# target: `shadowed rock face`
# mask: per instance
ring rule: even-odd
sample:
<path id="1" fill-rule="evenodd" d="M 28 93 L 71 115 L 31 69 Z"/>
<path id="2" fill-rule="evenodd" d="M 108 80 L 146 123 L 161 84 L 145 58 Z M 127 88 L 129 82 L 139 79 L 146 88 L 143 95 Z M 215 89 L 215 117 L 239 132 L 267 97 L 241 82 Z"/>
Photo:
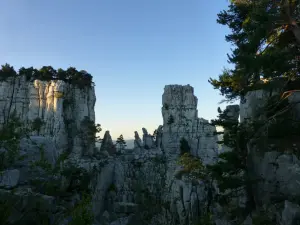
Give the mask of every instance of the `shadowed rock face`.
<path id="1" fill-rule="evenodd" d="M 153 136 L 147 133 L 149 132 L 145 129 L 147 128 L 142 128 L 143 134 L 143 146 L 145 149 L 149 149 L 155 147 L 154 144 Z"/>
<path id="2" fill-rule="evenodd" d="M 136 130 L 134 133 L 134 139 L 135 137 L 134 142 L 134 148 L 142 148 L 143 146 L 141 138 L 140 138 L 138 133 Z"/>
<path id="3" fill-rule="evenodd" d="M 212 132 L 216 129 L 203 119 L 197 119 L 197 99 L 193 94 L 193 88 L 189 86 L 173 85 L 165 86 L 165 92 L 163 96 L 163 107 L 162 114 L 164 118 L 164 124 L 158 127 L 155 140 L 152 135 L 148 134 L 147 130 L 143 127 L 143 142 L 136 131 L 135 134 L 135 149 L 131 152 L 127 151 L 124 155 L 119 156 L 110 162 L 102 171 L 110 171 L 111 174 L 101 173 L 101 180 L 105 180 L 105 185 L 112 188 L 105 189 L 103 185 L 99 183 L 101 191 L 101 198 L 107 200 L 101 203 L 97 200 L 101 212 L 98 211 L 99 221 L 103 221 L 108 215 L 117 219 L 112 224 L 129 224 L 129 217 L 141 215 L 145 212 L 152 213 L 151 218 L 146 224 L 174 224 L 187 225 L 192 223 L 196 224 L 205 208 L 208 198 L 207 187 L 204 181 L 196 180 L 191 182 L 185 174 L 179 175 L 182 169 L 178 164 L 179 150 L 179 143 L 181 138 L 185 137 L 188 141 L 191 147 L 193 154 L 203 157 L 205 163 L 212 163 L 215 156 L 215 150 L 216 138 Z M 170 115 L 174 115 L 174 123 L 169 125 L 167 119 Z M 108 169 L 110 164 L 113 168 L 113 172 Z M 141 224 L 145 221 L 140 220 L 135 224 Z M 199 146 L 195 145 L 199 138 Z M 108 179 L 111 175 L 114 179 L 112 180 Z M 110 185 L 106 182 L 110 180 Z M 128 217 L 123 215 L 131 215 Z"/>
<path id="4" fill-rule="evenodd" d="M 116 152 L 116 148 L 113 142 L 110 134 L 109 131 L 106 131 L 103 138 L 102 143 L 100 150 L 101 151 L 107 151 L 110 155 L 114 155 Z"/>

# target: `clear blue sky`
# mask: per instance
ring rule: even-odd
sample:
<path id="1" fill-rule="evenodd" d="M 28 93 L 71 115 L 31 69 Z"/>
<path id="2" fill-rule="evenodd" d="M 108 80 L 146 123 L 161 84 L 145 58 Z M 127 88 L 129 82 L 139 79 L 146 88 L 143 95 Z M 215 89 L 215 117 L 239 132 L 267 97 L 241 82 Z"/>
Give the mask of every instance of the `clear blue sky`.
<path id="1" fill-rule="evenodd" d="M 29 66 L 40 67 L 46 65 L 65 69 L 70 66 L 86 70 L 93 75 L 96 86 L 97 101 L 95 110 L 97 122 L 101 124 L 104 129 L 109 129 L 114 139 L 121 134 L 126 138 L 132 138 L 135 130 L 140 131 L 143 126 L 151 133 L 162 122 L 161 109 L 161 95 L 166 84 L 189 84 L 193 86 L 198 100 L 198 106 L 199 116 L 208 119 L 216 118 L 218 103 L 222 98 L 219 94 L 207 81 L 211 77 L 217 77 L 227 65 L 227 58 L 226 54 L 230 52 L 230 45 L 225 42 L 225 35 L 229 32 L 228 28 L 216 23 L 217 14 L 220 10 L 227 9 L 228 0 L 214 0 L 210 1 L 198 0 L 55 0 L 1 0 L 0 5 L 0 64 L 8 63 L 18 69 L 22 66 Z"/>

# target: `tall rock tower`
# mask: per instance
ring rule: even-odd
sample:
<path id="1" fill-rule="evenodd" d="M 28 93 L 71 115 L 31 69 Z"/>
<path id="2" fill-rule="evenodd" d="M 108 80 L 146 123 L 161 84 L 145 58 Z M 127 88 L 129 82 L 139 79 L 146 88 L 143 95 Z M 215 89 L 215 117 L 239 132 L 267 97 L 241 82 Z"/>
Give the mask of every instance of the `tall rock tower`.
<path id="1" fill-rule="evenodd" d="M 198 117 L 198 113 L 197 106 L 198 100 L 194 93 L 194 89 L 189 85 L 165 85 L 164 92 L 162 98 L 162 114 L 163 118 L 162 139 L 162 146 L 166 154 L 173 155 L 171 154 L 178 155 L 180 152 L 180 141 L 183 137 L 187 140 L 191 149 L 191 154 L 201 158 L 206 165 L 212 163 L 216 160 L 218 153 L 217 136 L 215 133 L 216 129 L 215 126 L 210 125 L 208 121 Z"/>

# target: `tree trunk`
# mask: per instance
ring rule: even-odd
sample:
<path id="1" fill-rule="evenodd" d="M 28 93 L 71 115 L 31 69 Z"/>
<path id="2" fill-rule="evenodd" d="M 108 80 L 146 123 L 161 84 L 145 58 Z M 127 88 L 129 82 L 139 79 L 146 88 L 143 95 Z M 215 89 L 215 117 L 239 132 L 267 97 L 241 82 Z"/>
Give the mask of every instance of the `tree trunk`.
<path id="1" fill-rule="evenodd" d="M 292 31 L 294 34 L 295 38 L 296 38 L 299 45 L 300 45 L 300 28 L 294 20 L 295 25 L 291 25 L 293 26 Z"/>
<path id="2" fill-rule="evenodd" d="M 297 21 L 292 17 L 292 13 L 294 9 L 295 11 L 296 5 L 290 5 L 292 4 L 288 1 L 290 0 L 285 0 L 284 4 L 283 5 L 283 11 L 284 15 L 283 15 L 287 24 L 293 28 L 291 29 L 299 45 L 300 43 L 300 28 L 297 23 Z"/>

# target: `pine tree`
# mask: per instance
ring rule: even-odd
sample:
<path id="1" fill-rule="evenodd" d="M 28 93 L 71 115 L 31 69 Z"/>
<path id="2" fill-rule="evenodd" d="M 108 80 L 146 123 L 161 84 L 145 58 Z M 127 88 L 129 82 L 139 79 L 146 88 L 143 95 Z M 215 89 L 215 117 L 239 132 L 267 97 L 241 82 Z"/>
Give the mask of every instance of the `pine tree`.
<path id="1" fill-rule="evenodd" d="M 209 82 L 225 96 L 227 100 L 232 100 L 244 95 L 248 91 L 257 88 L 257 83 L 261 78 L 268 79 L 272 79 L 280 77 L 285 77 L 285 79 L 298 79 L 300 71 L 297 58 L 300 54 L 300 46 L 297 40 L 297 32 L 299 24 L 300 16 L 299 0 L 289 2 L 285 0 L 280 1 L 268 0 L 255 1 L 251 0 L 230 1 L 229 9 L 219 13 L 217 22 L 223 25 L 227 25 L 231 29 L 232 33 L 226 36 L 226 40 L 236 46 L 231 55 L 228 55 L 228 61 L 236 66 L 234 69 L 225 69 L 218 79 L 214 79 L 210 78 Z"/>
<path id="2" fill-rule="evenodd" d="M 117 138 L 116 143 L 117 146 L 119 151 L 124 150 L 127 145 L 126 146 L 126 141 L 124 139 L 122 134 Z"/>
<path id="3" fill-rule="evenodd" d="M 247 197 L 247 203 L 245 209 L 241 209 L 237 207 L 232 210 L 230 216 L 234 217 L 238 215 L 243 216 L 243 220 L 254 208 L 254 206 L 251 186 L 254 181 L 251 181 L 248 175 L 247 164 L 247 142 L 251 134 L 248 129 L 245 128 L 244 124 L 239 124 L 238 121 L 228 117 L 228 111 L 218 109 L 219 113 L 218 119 L 211 121 L 211 125 L 220 126 L 224 128 L 223 132 L 218 133 L 224 133 L 223 140 L 218 142 L 219 143 L 225 145 L 231 149 L 231 151 L 224 152 L 219 155 L 219 160 L 216 164 L 206 166 L 212 178 L 217 180 L 220 193 L 217 197 L 218 200 L 221 205 L 228 205 L 232 198 L 241 196 L 241 191 L 246 191 Z M 238 209 L 241 212 L 237 213 Z"/>

